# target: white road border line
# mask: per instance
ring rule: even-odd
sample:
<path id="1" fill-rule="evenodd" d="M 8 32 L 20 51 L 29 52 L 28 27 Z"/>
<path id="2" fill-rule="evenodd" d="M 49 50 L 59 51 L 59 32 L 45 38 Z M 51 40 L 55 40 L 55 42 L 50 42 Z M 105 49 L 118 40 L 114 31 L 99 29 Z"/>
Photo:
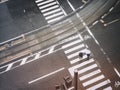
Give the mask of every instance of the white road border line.
<path id="1" fill-rule="evenodd" d="M 30 84 L 31 84 L 36 82 L 47 77 L 57 73 L 65 69 L 64 67 L 62 68 L 61 68 L 55 71 L 45 75 L 40 77 L 40 78 L 35 79 L 27 83 Z"/>
<path id="2" fill-rule="evenodd" d="M 120 77 L 120 74 L 116 68 L 114 66 L 114 69 L 117 75 Z"/>

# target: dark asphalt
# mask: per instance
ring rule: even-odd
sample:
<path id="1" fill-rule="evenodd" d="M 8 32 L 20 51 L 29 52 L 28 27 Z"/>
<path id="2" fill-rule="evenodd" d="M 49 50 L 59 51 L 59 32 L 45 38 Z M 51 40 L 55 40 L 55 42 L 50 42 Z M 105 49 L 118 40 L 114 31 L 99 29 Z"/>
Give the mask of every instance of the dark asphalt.
<path id="1" fill-rule="evenodd" d="M 63 51 L 62 50 L 57 52 L 56 52 L 48 55 L 44 57 L 39 59 L 39 60 L 34 61 L 19 67 L 9 71 L 9 72 L 4 73 L 0 75 L 0 89 L 3 90 L 55 90 L 55 86 L 56 84 L 60 84 L 63 83 L 63 77 L 68 75 L 69 77 L 69 73 L 67 69 L 70 65 Z M 27 83 L 35 79 L 50 73 L 57 70 L 61 68 L 62 68 L 65 67 L 65 69 L 53 75 L 46 77 L 48 78 L 43 78 L 43 79 L 31 84 L 29 84 Z"/>
<path id="2" fill-rule="evenodd" d="M 8 2 L 0 4 L 0 13 L 1 11 L 0 18 L 0 42 L 2 42 L 18 36 L 19 35 L 23 34 L 28 32 L 39 28 L 47 24 L 47 23 L 41 13 L 33 0 L 9 0 Z"/>
<path id="3" fill-rule="evenodd" d="M 66 69 L 58 74 L 57 74 L 54 76 L 47 78 L 47 80 L 44 80 L 36 83 L 32 86 L 33 85 L 28 85 L 28 80 L 29 82 L 32 78 L 39 77 L 46 74 L 56 70 L 62 67 L 68 67 L 69 65 L 67 61 L 66 57 L 63 52 L 64 51 L 60 51 L 53 56 L 51 55 L 47 57 L 45 57 L 38 61 L 35 61 L 26 65 L 24 65 L 20 67 L 0 75 L 0 88 L 2 88 L 2 90 L 9 90 L 7 89 L 14 90 L 34 90 L 36 88 L 35 90 L 45 90 L 49 90 L 48 88 L 52 88 L 50 90 L 52 90 L 54 87 L 54 85 L 52 85 L 57 83 L 57 84 L 62 82 L 62 79 L 64 75 L 68 75 L 69 74 L 67 70 Z M 120 46 L 119 39 L 119 33 L 120 23 L 118 22 L 115 23 L 110 25 L 106 27 L 103 26 L 103 24 L 99 23 L 92 28 L 91 29 L 97 39 L 100 43 L 101 46 L 105 51 L 110 58 L 112 62 L 113 65 L 120 71 L 119 65 L 120 53 L 120 49 L 119 51 Z M 5 33 L 0 33 L 1 38 L 5 37 L 6 41 L 9 38 L 19 35 L 33 29 L 39 27 L 39 24 L 34 24 L 36 23 L 30 21 L 36 20 L 31 18 L 34 17 L 33 12 L 31 14 L 31 10 L 29 11 L 29 9 L 25 9 L 27 13 L 27 10 L 29 13 L 24 14 L 24 8 L 19 8 L 19 11 L 23 12 L 21 13 L 18 12 L 16 16 L 13 10 L 12 12 L 12 9 L 9 10 L 10 14 L 8 12 L 8 8 L 7 6 L 6 8 L 6 4 L 3 4 L 2 8 L 6 9 L 2 12 L 7 13 L 7 15 L 3 18 L 6 19 L 4 18 L 8 19 L 5 21 L 1 19 L 3 23 L 2 22 L 3 26 L 1 26 L 3 29 L 4 30 L 18 30 L 18 32 L 16 31 L 11 32 L 11 35 L 7 37 L 6 36 L 10 31 L 5 31 Z M 100 48 L 93 42 L 95 41 L 91 39 L 86 41 L 90 47 L 95 56 L 95 58 L 100 64 L 101 69 L 102 69 L 104 74 L 109 78 L 110 78 L 112 82 L 112 86 L 114 87 L 114 82 L 119 79 L 115 72 L 113 70 L 112 65 L 110 65 L 103 54 L 98 48 Z M 105 19 L 108 23 L 110 16 Z M 40 13 L 37 8 L 36 6 L 35 9 L 36 11 L 37 9 L 37 13 Z M 22 17 L 18 15 L 20 14 L 23 15 L 22 19 L 19 19 Z M 10 25 L 13 27 L 6 27 L 6 25 Z M 7 3 L 8 7 L 12 3 Z M 38 17 L 42 17 L 37 14 L 36 13 L 35 16 L 38 15 Z M 4 16 L 0 16 L 2 19 L 3 17 Z M 25 6 L 22 7 L 27 7 L 27 5 Z M 9 8 L 13 8 L 14 7 L 9 7 Z M 55 81 L 52 84 L 51 82 Z M 26 28 L 25 26 L 26 24 L 27 26 Z M 87 34 L 89 33 L 85 33 L 83 34 Z M 45 23 L 43 24 L 46 24 L 46 20 Z M 57 81 L 55 80 L 60 79 Z M 68 14 L 70 12 L 69 10 Z M 112 17 L 111 15 L 111 17 L 110 20 Z M 22 29 L 23 31 L 20 30 Z M 45 86 L 47 85 L 48 87 Z M 24 21 L 25 19 L 25 23 Z M 19 26 L 19 30 L 18 28 Z M 48 81 L 49 79 L 49 83 Z M 40 87 L 39 85 L 40 83 Z"/>
<path id="4" fill-rule="evenodd" d="M 105 51 L 107 53 L 108 57 L 110 57 L 111 60 L 113 65 L 116 67 L 119 72 L 120 72 L 120 66 L 119 68 L 120 64 L 120 41 L 119 43 L 120 39 L 120 29 L 119 31 L 120 27 L 120 20 L 116 22 L 109 25 L 105 27 L 104 25 L 103 27 L 103 24 L 99 22 L 100 23 L 96 24 L 92 29 L 91 27 L 91 30 L 95 36 L 96 38 L 99 42 L 101 46 Z M 103 20 L 106 22 L 104 23 L 108 23 L 116 19 L 120 19 L 120 8 L 119 10 L 120 6 L 120 3 L 119 3 L 110 14 L 108 14 Z"/>

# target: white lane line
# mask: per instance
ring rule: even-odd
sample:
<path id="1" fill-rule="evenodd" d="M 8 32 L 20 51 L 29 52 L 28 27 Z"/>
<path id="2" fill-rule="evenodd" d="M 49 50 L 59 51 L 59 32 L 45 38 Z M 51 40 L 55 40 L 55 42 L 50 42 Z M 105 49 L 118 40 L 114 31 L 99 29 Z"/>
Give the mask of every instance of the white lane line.
<path id="1" fill-rule="evenodd" d="M 108 80 L 110 79 L 106 80 L 98 84 L 91 87 L 85 90 L 96 90 L 96 89 L 101 87 L 110 83 L 110 80 Z"/>
<path id="2" fill-rule="evenodd" d="M 60 6 L 56 5 L 48 8 L 46 8 L 40 11 L 43 13 L 48 11 L 59 7 Z"/>
<path id="3" fill-rule="evenodd" d="M 79 55 L 79 52 L 83 52 L 83 53 L 87 50 L 85 49 L 78 51 L 74 53 L 67 56 L 68 59 L 70 59 L 74 57 Z"/>
<path id="4" fill-rule="evenodd" d="M 13 64 L 14 63 L 10 63 L 5 71 L 7 71 L 11 69 Z"/>
<path id="5" fill-rule="evenodd" d="M 39 78 L 33 80 L 27 83 L 30 84 L 35 83 L 36 82 L 47 77 L 57 73 L 65 69 L 64 67 L 62 68 L 61 68 L 55 71 L 45 75 Z"/>
<path id="6" fill-rule="evenodd" d="M 94 65 L 91 65 L 79 71 L 78 70 L 78 74 L 82 74 L 83 73 L 94 68 L 98 67 L 97 64 L 92 64 Z"/>
<path id="7" fill-rule="evenodd" d="M 77 40 L 76 40 L 72 42 L 66 44 L 61 47 L 64 49 L 75 44 L 82 42 L 83 41 L 79 39 Z M 74 38 L 71 40 L 78 38 L 78 37 Z M 69 41 L 70 41 L 70 40 L 69 39 Z"/>
<path id="8" fill-rule="evenodd" d="M 90 61 L 86 61 L 84 62 L 79 64 L 69 68 L 70 69 L 68 69 L 72 76 L 74 76 L 74 70 L 79 68 L 90 63 L 94 62 L 94 60 L 92 59 L 88 60 Z M 79 71 L 78 70 L 78 72 L 79 72 Z"/>
<path id="9" fill-rule="evenodd" d="M 47 0 L 49 1 L 45 1 L 37 4 L 38 6 L 49 3 L 55 0 Z"/>
<path id="10" fill-rule="evenodd" d="M 54 2 L 41 6 L 38 7 L 41 9 L 43 9 L 56 4 L 57 6 L 56 2 Z"/>
<path id="11" fill-rule="evenodd" d="M 65 54 L 67 54 L 76 50 L 80 50 L 78 49 L 82 48 L 86 46 L 83 44 L 79 44 L 81 45 L 76 46 L 65 51 Z"/>
<path id="12" fill-rule="evenodd" d="M 28 58 L 23 58 L 21 63 L 19 64 L 21 65 L 25 64 L 27 59 Z"/>
<path id="13" fill-rule="evenodd" d="M 111 86 L 108 87 L 102 90 L 113 90 Z"/>
<path id="14" fill-rule="evenodd" d="M 44 18 L 48 19 L 47 20 L 55 17 L 63 14 L 64 16 L 63 12 L 59 12 L 54 14 L 53 14 Z"/>
<path id="15" fill-rule="evenodd" d="M 119 77 L 120 77 L 120 74 L 116 68 L 114 66 L 114 70 Z"/>
<path id="16" fill-rule="evenodd" d="M 101 71 L 102 70 L 98 69 L 92 72 L 90 72 L 90 73 L 80 77 L 80 79 L 79 77 L 80 81 L 82 81 L 86 79 L 99 73 L 101 73 Z"/>
<path id="17" fill-rule="evenodd" d="M 83 83 L 84 88 L 85 87 L 89 85 L 98 81 L 106 77 L 103 75 L 99 75 L 101 76 L 97 76 L 97 77 L 92 79 L 88 81 Z"/>
<path id="18" fill-rule="evenodd" d="M 65 16 L 63 15 L 64 16 L 59 16 L 59 17 L 46 21 L 49 23 L 51 23 L 55 21 L 59 20 Z"/>
<path id="19" fill-rule="evenodd" d="M 61 11 L 61 9 L 59 8 L 57 9 L 56 9 L 52 11 L 45 13 L 44 12 L 44 16 L 45 16 L 56 13 Z"/>

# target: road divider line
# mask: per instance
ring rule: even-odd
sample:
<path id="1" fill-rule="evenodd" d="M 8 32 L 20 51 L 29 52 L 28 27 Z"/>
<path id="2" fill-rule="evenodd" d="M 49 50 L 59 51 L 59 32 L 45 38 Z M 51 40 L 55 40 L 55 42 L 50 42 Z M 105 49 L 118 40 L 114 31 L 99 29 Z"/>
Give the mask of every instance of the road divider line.
<path id="1" fill-rule="evenodd" d="M 31 84 L 40 80 L 52 75 L 57 73 L 65 69 L 64 67 L 62 68 L 61 68 L 55 71 L 45 75 L 40 77 L 40 78 L 35 79 L 27 83 L 30 84 Z"/>

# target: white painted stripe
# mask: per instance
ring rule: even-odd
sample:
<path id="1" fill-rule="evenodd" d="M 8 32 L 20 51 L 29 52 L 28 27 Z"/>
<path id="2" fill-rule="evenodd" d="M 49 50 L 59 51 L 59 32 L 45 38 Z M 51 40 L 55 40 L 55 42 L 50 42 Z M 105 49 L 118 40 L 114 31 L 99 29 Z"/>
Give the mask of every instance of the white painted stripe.
<path id="1" fill-rule="evenodd" d="M 52 46 L 52 48 L 51 46 L 48 53 L 52 53 L 55 47 L 56 46 Z"/>
<path id="2" fill-rule="evenodd" d="M 92 72 L 90 72 L 90 73 L 80 77 L 79 79 L 82 81 L 86 79 L 99 73 L 101 73 L 101 70 L 99 69 L 97 70 L 96 70 Z"/>
<path id="3" fill-rule="evenodd" d="M 63 49 L 65 49 L 65 48 L 69 47 L 75 44 L 82 42 L 82 40 L 79 39 L 72 42 L 68 43 L 62 46 Z M 74 38 L 72 40 L 77 38 Z M 78 37 L 77 37 L 78 38 Z"/>
<path id="4" fill-rule="evenodd" d="M 89 85 L 98 81 L 106 77 L 103 76 L 105 75 L 101 75 L 88 81 L 83 83 L 84 88 L 85 87 Z"/>
<path id="5" fill-rule="evenodd" d="M 49 3 L 55 0 L 47 0 L 49 1 L 45 1 L 37 4 L 38 6 Z"/>
<path id="6" fill-rule="evenodd" d="M 37 53 L 35 57 L 35 59 L 36 59 L 40 58 L 40 54 L 42 53 Z"/>
<path id="7" fill-rule="evenodd" d="M 27 59 L 28 58 L 23 58 L 21 63 L 19 64 L 21 65 L 25 64 Z"/>
<path id="8" fill-rule="evenodd" d="M 70 41 L 75 39 L 80 37 L 77 35 L 73 36 L 72 36 L 65 39 L 60 42 L 63 44 Z M 66 44 L 64 45 L 63 46 L 62 48 L 64 49 Z M 76 39 L 75 41 L 77 41 Z M 69 44 L 68 43 L 68 45 L 69 45 Z"/>
<path id="9" fill-rule="evenodd" d="M 39 6 L 40 9 L 43 9 L 56 4 L 56 6 L 57 6 L 56 2 L 52 2 L 52 3 L 47 4 L 43 6 Z"/>
<path id="10" fill-rule="evenodd" d="M 79 71 L 78 70 L 78 74 L 80 74 L 92 69 L 98 67 L 97 64 L 93 64 L 93 65 L 87 67 Z"/>
<path id="11" fill-rule="evenodd" d="M 102 90 L 113 90 L 111 86 L 108 87 Z"/>
<path id="12" fill-rule="evenodd" d="M 5 71 L 7 71 L 11 69 L 13 64 L 14 63 L 10 63 Z"/>
<path id="13" fill-rule="evenodd" d="M 46 8 L 40 11 L 43 13 L 53 9 L 55 9 L 59 7 L 60 6 L 56 5 L 48 8 Z"/>
<path id="14" fill-rule="evenodd" d="M 63 14 L 64 16 L 63 12 L 58 12 L 60 13 L 56 13 L 52 15 L 45 17 L 47 20 L 52 18 Z"/>
<path id="15" fill-rule="evenodd" d="M 56 18 L 55 18 L 51 20 L 48 20 L 48 23 L 51 23 L 55 21 L 59 20 L 65 16 L 61 16 Z"/>
<path id="16" fill-rule="evenodd" d="M 120 77 L 120 74 L 116 68 L 114 66 L 114 70 L 119 77 Z"/>
<path id="17" fill-rule="evenodd" d="M 61 9 L 59 8 L 57 9 L 56 9 L 46 13 L 44 13 L 44 17 L 45 16 L 56 13 L 57 12 L 61 11 Z"/>
<path id="18" fill-rule="evenodd" d="M 68 55 L 67 58 L 70 59 L 76 56 L 78 56 L 79 52 L 85 52 L 86 50 L 87 49 L 82 49 L 84 50 L 81 50 L 72 54 Z"/>
<path id="19" fill-rule="evenodd" d="M 85 90 L 96 90 L 96 89 L 101 87 L 110 83 L 110 80 L 108 80 L 110 79 L 106 80 L 98 84 L 91 87 Z"/>
<path id="20" fill-rule="evenodd" d="M 77 58 L 70 61 L 71 64 L 73 64 L 82 60 L 86 59 L 88 57 L 85 55 L 84 54 L 83 58 Z"/>
<path id="21" fill-rule="evenodd" d="M 79 44 L 81 45 L 76 46 L 65 51 L 65 54 L 67 54 L 76 50 L 80 50 L 78 49 L 82 48 L 86 46 L 83 44 Z"/>
<path id="22" fill-rule="evenodd" d="M 27 83 L 30 84 L 31 84 L 40 80 L 52 75 L 57 73 L 65 69 L 64 67 L 62 68 L 61 68 L 55 71 L 45 75 L 41 77 L 36 79 L 29 82 Z"/>
<path id="23" fill-rule="evenodd" d="M 44 0 L 35 0 L 36 3 L 43 1 Z"/>
<path id="24" fill-rule="evenodd" d="M 74 86 L 73 86 L 69 88 L 67 89 L 69 90 L 73 90 L 74 88 Z"/>
<path id="25" fill-rule="evenodd" d="M 74 70 L 79 68 L 90 63 L 94 62 L 94 60 L 92 59 L 88 60 L 90 61 L 86 61 L 82 63 L 81 63 L 69 68 L 70 69 L 68 69 L 72 76 L 74 76 Z M 78 72 L 79 72 L 79 71 L 78 70 Z"/>

